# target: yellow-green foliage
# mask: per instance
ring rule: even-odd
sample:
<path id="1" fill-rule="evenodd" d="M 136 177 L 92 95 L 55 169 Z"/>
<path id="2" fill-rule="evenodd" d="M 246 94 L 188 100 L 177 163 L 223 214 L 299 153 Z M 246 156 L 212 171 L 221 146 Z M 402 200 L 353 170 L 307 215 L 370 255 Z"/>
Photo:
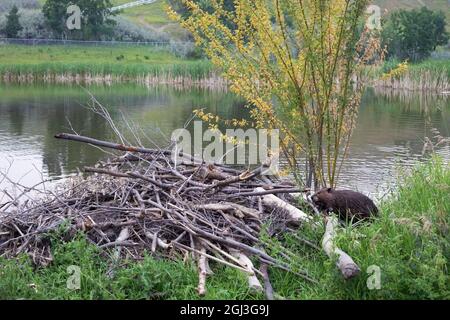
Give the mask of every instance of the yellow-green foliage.
<path id="1" fill-rule="evenodd" d="M 231 90 L 245 98 L 252 107 L 251 113 L 259 127 L 280 129 L 283 136 L 281 146 L 296 177 L 302 182 L 309 185 L 314 175 L 315 184 L 335 185 L 357 115 L 362 88 L 353 86 L 351 79 L 367 61 L 373 58 L 379 50 L 378 41 L 367 31 L 360 40 L 357 26 L 365 11 L 367 1 L 334 0 L 318 1 L 270 0 L 235 0 L 235 12 L 224 10 L 222 1 L 214 0 L 209 3 L 214 12 L 203 10 L 200 4 L 191 0 L 184 0 L 185 5 L 190 9 L 190 16 L 184 19 L 172 9 L 168 9 L 169 16 L 191 32 L 199 46 L 204 49 L 214 65 L 222 68 L 224 76 L 231 82 Z M 301 153 L 308 161 L 301 173 L 297 160 Z"/>

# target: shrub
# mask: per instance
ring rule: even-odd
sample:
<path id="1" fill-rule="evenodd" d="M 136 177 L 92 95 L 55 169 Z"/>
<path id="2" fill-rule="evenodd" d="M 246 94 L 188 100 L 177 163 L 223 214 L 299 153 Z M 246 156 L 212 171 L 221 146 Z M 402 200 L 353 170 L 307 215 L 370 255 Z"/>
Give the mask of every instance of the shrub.
<path id="1" fill-rule="evenodd" d="M 20 13 L 19 20 L 22 30 L 18 33 L 17 37 L 23 39 L 44 39 L 51 38 L 52 34 L 45 24 L 45 18 L 40 10 L 28 9 L 23 9 L 18 12 Z M 6 24 L 7 19 L 5 13 L 0 16 L 0 37 L 7 37 L 4 31 Z"/>
<path id="2" fill-rule="evenodd" d="M 124 18 L 120 17 L 116 17 L 114 20 L 116 24 L 113 35 L 114 40 L 121 41 L 132 41 L 155 42 L 164 42 L 169 40 L 169 36 L 165 33 L 160 31 L 155 30 L 151 30 L 140 27 L 132 22 Z"/>
<path id="3" fill-rule="evenodd" d="M 45 19 L 41 11 L 37 10 L 21 10 L 20 22 L 23 28 L 21 32 L 19 32 L 18 38 L 35 39 L 42 39 L 51 38 L 51 31 L 47 27 L 45 23 Z"/>
<path id="4" fill-rule="evenodd" d="M 198 59 L 203 57 L 202 51 L 196 47 L 194 43 L 192 42 L 180 42 L 171 40 L 169 49 L 171 53 L 178 57 L 185 58 L 193 58 Z"/>
<path id="5" fill-rule="evenodd" d="M 14 5 L 18 7 L 20 9 L 37 9 L 41 7 L 39 0 L 1 0 L 0 3 L 0 12 L 2 13 L 10 11 L 13 7 Z"/>
<path id="6" fill-rule="evenodd" d="M 446 30 L 446 22 L 444 12 L 434 12 L 424 7 L 420 9 L 410 10 L 399 10 L 392 13 L 384 23 L 383 30 L 383 40 L 387 46 L 389 56 L 394 56 L 401 60 L 409 60 L 414 62 L 422 60 L 430 56 L 431 52 L 435 50 L 437 46 L 448 44 L 449 36 Z"/>

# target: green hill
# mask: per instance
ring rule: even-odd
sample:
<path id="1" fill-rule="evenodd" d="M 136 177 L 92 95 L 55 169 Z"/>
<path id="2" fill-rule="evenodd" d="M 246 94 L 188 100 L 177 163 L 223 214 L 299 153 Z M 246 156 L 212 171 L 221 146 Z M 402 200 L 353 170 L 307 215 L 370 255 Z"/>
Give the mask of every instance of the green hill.
<path id="1" fill-rule="evenodd" d="M 373 3 L 381 7 L 383 13 L 388 14 L 388 13 L 400 8 L 405 9 L 412 9 L 419 8 L 426 5 L 429 9 L 436 11 L 442 10 L 446 14 L 448 27 L 450 27 L 450 0 L 374 0 Z"/>
<path id="2" fill-rule="evenodd" d="M 158 0 L 154 3 L 130 8 L 123 10 L 123 15 L 138 23 L 143 24 L 158 24 L 156 25 L 166 24 L 171 22 L 168 17 L 164 9 L 166 2 L 165 0 Z M 118 5 L 135 1 L 133 0 L 113 0 L 113 5 Z"/>
<path id="3" fill-rule="evenodd" d="M 145 5 L 124 10 L 122 14 L 133 21 L 143 26 L 156 25 L 161 28 L 164 28 L 164 24 L 170 26 L 169 29 L 176 29 L 165 13 L 164 6 L 166 4 L 166 0 L 159 0 L 152 4 Z M 387 14 L 397 9 L 411 9 L 418 8 L 425 5 L 432 10 L 441 10 L 445 12 L 447 16 L 447 20 L 450 28 L 450 4 L 449 0 L 374 0 L 373 4 L 380 6 L 384 14 Z M 113 0 L 113 4 L 121 4 L 129 2 L 134 0 Z"/>
<path id="4" fill-rule="evenodd" d="M 122 15 L 137 24 L 145 28 L 152 29 L 152 30 L 156 29 L 161 31 L 165 31 L 177 38 L 183 37 L 186 33 L 177 25 L 170 21 L 164 9 L 167 2 L 166 0 L 157 0 L 155 3 L 144 5 L 123 10 Z M 450 30 L 450 0 L 373 0 L 372 3 L 381 7 L 383 13 L 388 14 L 393 11 L 400 8 L 407 9 L 411 9 L 418 8 L 424 5 L 433 10 L 441 10 L 446 13 L 448 25 Z M 134 1 L 135 0 L 112 0 L 113 4 L 118 5 Z M 45 2 L 45 0 L 38 0 L 41 4 Z M 19 5 L 22 1 L 20 0 L 16 0 Z M 5 0 L 8 1 L 16 1 L 14 0 Z"/>

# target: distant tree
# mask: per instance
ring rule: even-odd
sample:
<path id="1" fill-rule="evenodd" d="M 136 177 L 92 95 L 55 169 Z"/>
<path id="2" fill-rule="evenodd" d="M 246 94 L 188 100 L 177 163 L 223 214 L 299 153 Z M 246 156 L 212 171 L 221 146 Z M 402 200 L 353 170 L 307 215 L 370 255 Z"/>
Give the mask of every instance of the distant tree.
<path id="1" fill-rule="evenodd" d="M 56 36 L 61 37 L 66 37 L 85 40 L 98 40 L 108 38 L 112 36 L 115 21 L 111 18 L 117 14 L 111 11 L 112 5 L 111 0 L 98 0 L 94 1 L 90 0 L 47 0 L 43 8 L 43 12 L 46 18 L 48 24 Z M 80 8 L 82 17 L 81 30 L 68 30 L 66 25 L 67 17 L 68 19 L 67 8 L 71 5 L 76 5 Z"/>
<path id="2" fill-rule="evenodd" d="M 448 44 L 449 36 L 446 30 L 446 25 L 445 16 L 442 11 L 436 12 L 430 10 L 423 6 L 421 9 L 409 10 L 399 10 L 392 13 L 383 23 L 383 41 L 388 50 L 388 56 L 392 57 L 396 57 L 402 60 L 408 59 L 413 62 L 419 61 L 429 57 L 431 53 L 435 50 L 437 46 Z"/>
<path id="3" fill-rule="evenodd" d="M 168 0 L 169 6 L 177 13 L 184 18 L 187 18 L 191 13 L 184 0 Z M 209 13 L 213 13 L 216 9 L 212 1 L 208 0 L 193 0 L 192 2 L 199 6 L 203 10 Z M 221 8 L 230 13 L 235 13 L 235 0 L 222 0 Z M 222 18 L 221 21 L 225 23 L 228 27 L 232 27 L 235 25 L 234 22 Z"/>
<path id="4" fill-rule="evenodd" d="M 55 36 L 59 37 L 63 37 L 64 33 L 66 30 L 67 8 L 69 5 L 69 0 L 47 0 L 44 5 L 42 10 L 46 19 L 47 24 L 54 34 Z"/>
<path id="5" fill-rule="evenodd" d="M 4 32 L 5 33 L 7 38 L 17 38 L 18 34 L 23 28 L 20 23 L 19 20 L 18 8 L 14 5 L 7 16 L 7 20 Z"/>
<path id="6" fill-rule="evenodd" d="M 92 39 L 97 40 L 99 39 L 110 38 L 113 32 L 113 28 L 116 22 L 111 18 L 117 14 L 117 12 L 110 12 L 113 5 L 111 0 L 98 0 L 94 1 L 90 0 L 77 0 L 75 1 L 71 0 L 81 8 L 82 12 L 83 19 L 83 23 L 82 32 L 84 39 Z"/>

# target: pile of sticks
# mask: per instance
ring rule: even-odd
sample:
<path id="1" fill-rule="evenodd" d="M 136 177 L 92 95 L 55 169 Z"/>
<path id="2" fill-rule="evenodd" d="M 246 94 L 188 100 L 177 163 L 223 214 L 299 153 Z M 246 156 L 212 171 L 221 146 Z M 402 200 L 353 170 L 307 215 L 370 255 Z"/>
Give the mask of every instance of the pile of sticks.
<path id="1" fill-rule="evenodd" d="M 146 251 L 170 258 L 194 258 L 198 265 L 199 277 L 198 293 L 203 296 L 206 291 L 206 278 L 211 273 L 210 262 L 220 263 L 247 273 L 250 288 L 259 291 L 265 290 L 267 298 L 272 298 L 273 294 L 267 270 L 269 266 L 295 273 L 306 281 L 316 282 L 306 271 L 292 270 L 287 262 L 290 258 L 288 250 L 280 254 L 283 259 L 270 256 L 265 250 L 267 244 L 260 236 L 263 226 L 268 226 L 273 234 L 289 230 L 291 224 L 316 223 L 310 216 L 295 207 L 296 200 L 291 194 L 300 195 L 308 190 L 297 189 L 293 185 L 263 174 L 268 165 L 249 170 L 237 169 L 218 164 L 207 164 L 192 158 L 174 161 L 171 150 L 136 148 L 69 134 L 58 134 L 56 138 L 76 141 L 123 151 L 120 156 L 84 169 L 89 175 L 70 180 L 59 189 L 47 192 L 47 196 L 38 200 L 22 202 L 17 199 L 0 207 L 0 256 L 13 257 L 23 253 L 28 254 L 37 265 L 46 265 L 53 261 L 48 232 L 62 230 L 69 239 L 82 231 L 88 240 L 108 252 L 116 263 L 121 258 L 142 259 Z M 330 254 L 334 249 L 327 244 Z M 264 287 L 258 279 L 263 279 Z M 254 266 L 256 261 L 260 268 Z"/>

